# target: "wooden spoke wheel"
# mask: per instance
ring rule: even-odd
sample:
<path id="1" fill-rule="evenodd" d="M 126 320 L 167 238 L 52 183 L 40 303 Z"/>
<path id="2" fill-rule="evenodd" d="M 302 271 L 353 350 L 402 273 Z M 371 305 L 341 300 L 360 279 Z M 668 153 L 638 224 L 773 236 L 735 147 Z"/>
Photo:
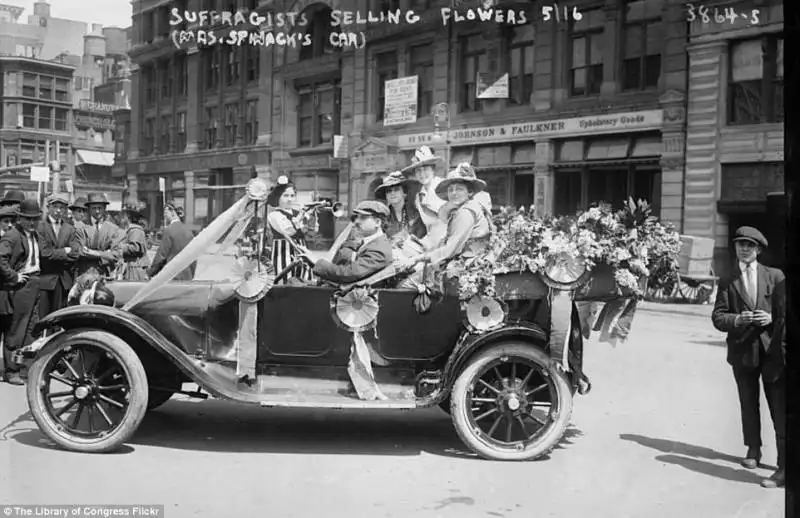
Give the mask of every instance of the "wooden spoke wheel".
<path id="1" fill-rule="evenodd" d="M 43 349 L 30 369 L 27 390 L 28 403 L 33 417 L 44 434 L 60 446 L 73 451 L 95 453 L 115 450 L 130 438 L 144 417 L 148 402 L 148 385 L 144 367 L 135 352 L 120 338 L 106 331 L 84 329 L 68 332 L 56 338 Z"/>
<path id="2" fill-rule="evenodd" d="M 495 460 L 531 460 L 546 454 L 560 441 L 570 420 L 573 403 L 571 385 L 545 352 L 531 345 L 516 343 L 509 343 L 490 347 L 472 358 L 456 380 L 451 395 L 451 416 L 460 438 L 474 452 L 485 458 Z"/>
<path id="3" fill-rule="evenodd" d="M 717 283 L 717 279 L 713 274 L 713 269 L 708 276 L 694 276 L 690 277 L 678 275 L 678 291 L 681 297 L 688 302 L 695 304 L 706 304 L 711 302 L 716 293 Z"/>

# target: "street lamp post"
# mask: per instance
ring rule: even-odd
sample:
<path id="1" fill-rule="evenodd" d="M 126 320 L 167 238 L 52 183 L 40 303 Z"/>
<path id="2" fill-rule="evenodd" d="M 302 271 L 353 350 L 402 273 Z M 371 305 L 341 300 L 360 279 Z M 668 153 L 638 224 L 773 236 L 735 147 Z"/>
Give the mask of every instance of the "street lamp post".
<path id="1" fill-rule="evenodd" d="M 449 135 L 450 127 L 449 104 L 445 102 L 437 103 L 433 109 L 434 129 L 434 135 L 437 140 L 442 138 L 441 133 L 442 127 L 444 127 L 445 134 L 444 138 L 445 150 L 445 176 L 450 166 L 450 144 Z"/>

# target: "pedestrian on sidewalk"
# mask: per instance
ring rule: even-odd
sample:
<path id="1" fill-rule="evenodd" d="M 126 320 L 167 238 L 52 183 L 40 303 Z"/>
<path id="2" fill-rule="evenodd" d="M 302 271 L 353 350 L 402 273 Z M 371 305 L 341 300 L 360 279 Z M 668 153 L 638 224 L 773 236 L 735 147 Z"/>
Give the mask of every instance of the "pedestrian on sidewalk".
<path id="1" fill-rule="evenodd" d="M 12 360 L 13 353 L 17 350 L 33 341 L 31 331 L 38 318 L 39 275 L 40 265 L 39 247 L 36 229 L 41 217 L 41 211 L 38 203 L 34 200 L 24 200 L 16 210 L 17 222 L 15 227 L 7 231 L 0 239 L 0 277 L 5 280 L 9 280 L 10 288 L 9 296 L 13 310 L 10 326 L 4 341 L 5 381 L 13 385 L 24 385 L 20 374 L 21 366 Z"/>
<path id="2" fill-rule="evenodd" d="M 72 287 L 74 279 L 72 275 L 75 264 L 81 253 L 82 249 L 76 230 L 64 217 L 70 201 L 62 194 L 53 194 L 48 197 L 47 204 L 48 216 L 38 224 L 38 235 L 40 248 L 41 262 L 39 314 L 40 318 L 66 306 L 68 293 Z"/>
<path id="3" fill-rule="evenodd" d="M 7 270 L 0 269 L 0 339 L 5 347 L 8 332 L 10 328 L 13 315 L 13 307 L 11 303 L 11 295 L 10 291 L 16 283 L 16 274 L 12 277 L 7 276 L 8 272 Z M 0 238 L 13 228 L 16 222 L 16 206 L 6 204 L 0 207 Z M 4 353 L 4 361 L 8 363 L 9 359 Z"/>
<path id="4" fill-rule="evenodd" d="M 762 456 L 759 378 L 761 378 L 775 431 L 778 456 L 778 468 L 772 476 L 762 481 L 763 487 L 779 487 L 785 484 L 786 445 L 785 440 L 785 316 L 785 275 L 778 269 L 758 264 L 758 256 L 769 244 L 759 229 L 745 226 L 738 228 L 733 239 L 737 265 L 731 278 L 723 281 L 718 292 L 712 318 L 714 328 L 727 333 L 727 361 L 732 366 L 740 403 L 744 443 L 748 448 L 741 465 L 751 470 L 759 466 Z"/>
<path id="5" fill-rule="evenodd" d="M 89 193 L 86 204 L 89 217 L 84 228 L 85 239 L 82 254 L 76 264 L 75 279 L 86 273 L 90 273 L 106 278 L 112 277 L 121 259 L 121 244 L 125 234 L 109 218 L 106 210 L 109 203 L 104 193 Z"/>

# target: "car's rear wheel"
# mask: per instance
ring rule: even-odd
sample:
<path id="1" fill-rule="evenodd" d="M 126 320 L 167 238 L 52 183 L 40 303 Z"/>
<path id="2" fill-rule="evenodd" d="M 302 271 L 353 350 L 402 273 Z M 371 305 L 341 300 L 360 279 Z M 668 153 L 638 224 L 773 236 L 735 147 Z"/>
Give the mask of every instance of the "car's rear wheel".
<path id="1" fill-rule="evenodd" d="M 503 343 L 489 348 L 472 357 L 456 380 L 451 393 L 451 415 L 457 432 L 464 443 L 473 451 L 482 457 L 494 460 L 530 460 L 543 456 L 558 444 L 566 430 L 571 416 L 573 402 L 570 384 L 544 351 L 530 345 L 519 343 Z"/>
<path id="2" fill-rule="evenodd" d="M 138 356 L 122 339 L 106 331 L 84 329 L 67 332 L 56 338 L 42 349 L 29 370 L 27 393 L 29 406 L 35 421 L 46 436 L 64 449 L 89 453 L 109 452 L 116 449 L 129 439 L 141 423 L 148 405 L 148 385 L 145 370 Z"/>

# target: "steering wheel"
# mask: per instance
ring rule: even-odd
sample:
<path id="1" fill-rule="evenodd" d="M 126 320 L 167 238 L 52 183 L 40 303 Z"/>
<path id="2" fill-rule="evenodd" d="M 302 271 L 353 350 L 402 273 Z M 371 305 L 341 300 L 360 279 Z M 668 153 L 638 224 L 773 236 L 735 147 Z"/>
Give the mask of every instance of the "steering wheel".
<path id="1" fill-rule="evenodd" d="M 295 268 L 304 262 L 308 263 L 310 266 L 310 261 L 304 256 L 300 256 L 290 263 L 288 266 L 278 273 L 274 279 L 274 284 L 278 284 L 282 280 Z"/>

